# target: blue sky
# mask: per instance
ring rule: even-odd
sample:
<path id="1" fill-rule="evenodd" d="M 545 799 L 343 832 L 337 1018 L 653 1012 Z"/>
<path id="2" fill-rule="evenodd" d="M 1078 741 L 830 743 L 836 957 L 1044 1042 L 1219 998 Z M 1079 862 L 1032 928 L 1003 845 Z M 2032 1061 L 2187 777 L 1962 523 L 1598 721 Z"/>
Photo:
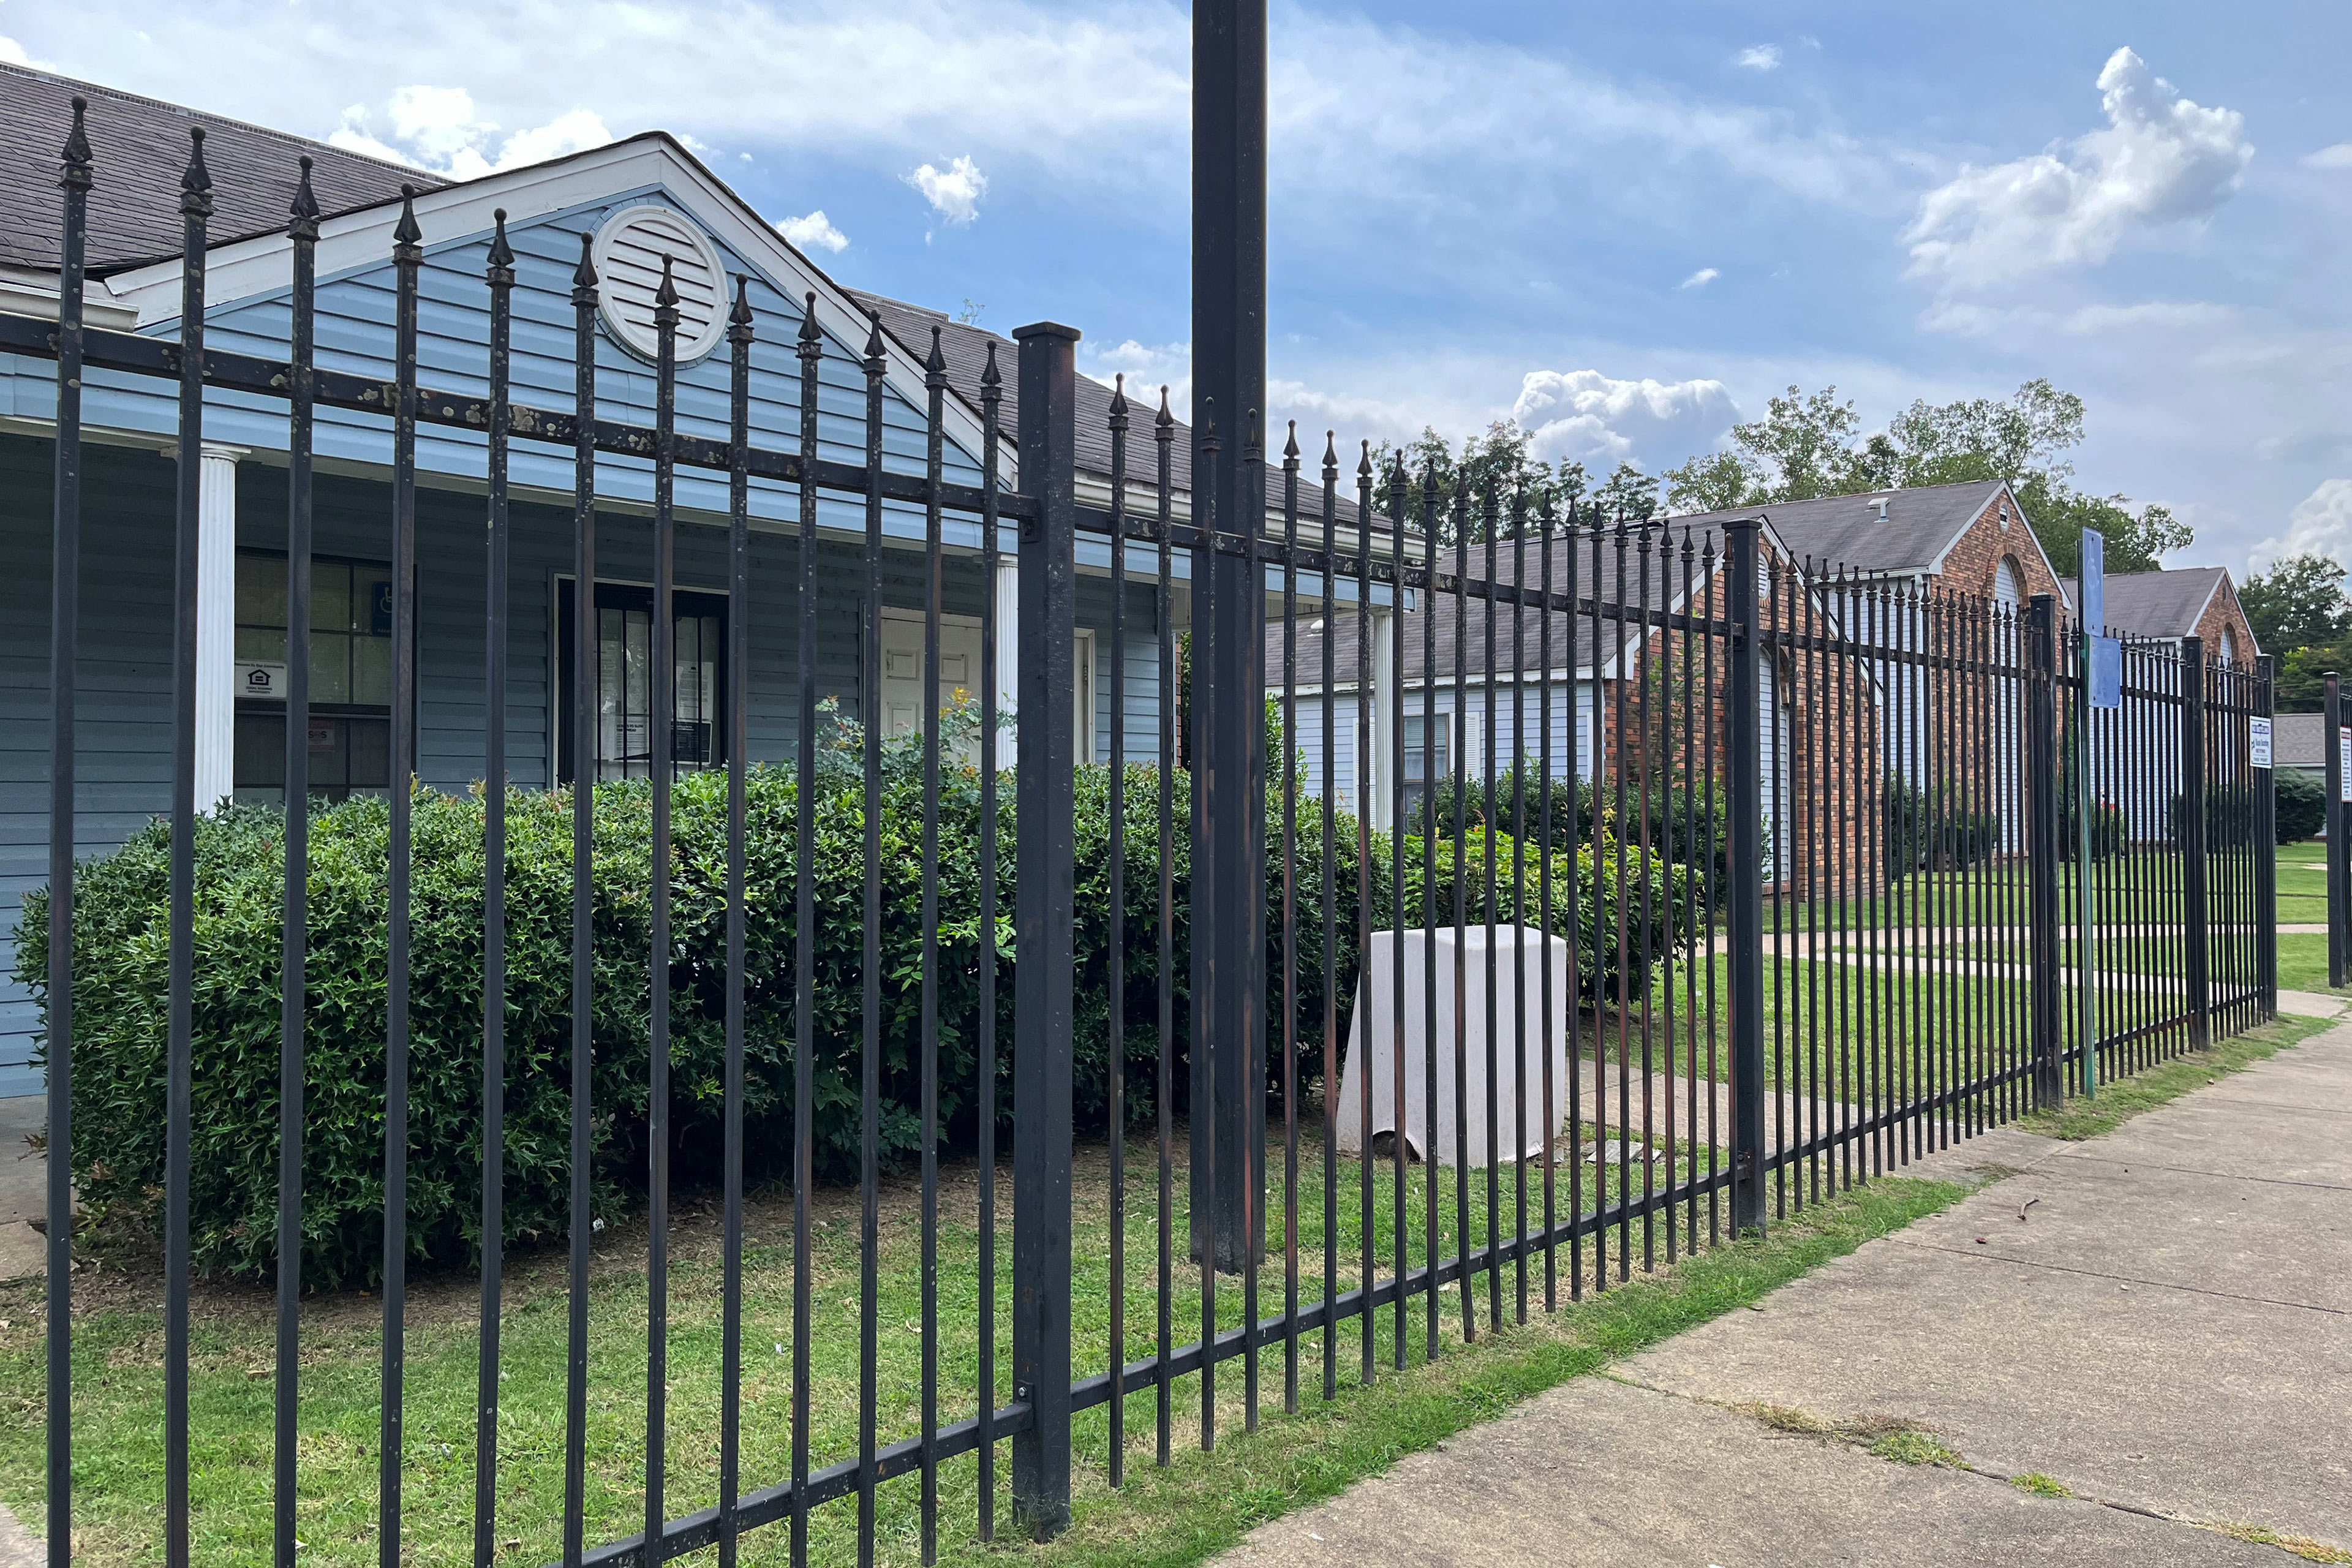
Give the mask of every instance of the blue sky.
<path id="1" fill-rule="evenodd" d="M 2244 568 L 2284 549 L 2352 547 L 2352 9 L 2337 5 L 1520 5 L 1277 4 L 1273 7 L 1273 371 L 1276 413 L 1374 439 L 1435 426 L 1455 437 L 1517 413 L 1549 454 L 1658 468 L 1710 447 L 1782 385 L 1835 383 L 1874 426 L 1911 399 L 1999 395 L 2044 374 L 2090 405 L 2079 481 L 2173 506 L 2200 534 L 2182 559 Z M 746 0 L 417 0 L 365 9 L 314 0 L 0 0 L 0 56 L 462 173 L 659 126 L 678 134 L 843 281 L 953 310 L 972 300 L 996 329 L 1049 316 L 1083 328 L 1085 366 L 1185 386 L 1189 11 L 1150 0 L 760 4 Z"/>

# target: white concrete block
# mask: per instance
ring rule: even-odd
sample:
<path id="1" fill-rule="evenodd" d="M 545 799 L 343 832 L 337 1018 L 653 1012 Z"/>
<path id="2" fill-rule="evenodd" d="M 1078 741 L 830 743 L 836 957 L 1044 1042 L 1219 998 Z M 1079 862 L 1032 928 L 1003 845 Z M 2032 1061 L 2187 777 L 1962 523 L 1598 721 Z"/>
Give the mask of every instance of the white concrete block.
<path id="1" fill-rule="evenodd" d="M 1534 928 L 1497 926 L 1491 952 L 1483 923 L 1463 931 L 1404 931 L 1401 944 L 1404 978 L 1404 1138 L 1417 1155 L 1429 1160 L 1428 955 L 1434 943 L 1436 1045 L 1434 1160 L 1441 1164 L 1491 1164 L 1487 1110 L 1488 1084 L 1493 1084 L 1496 1135 L 1505 1161 L 1513 1156 L 1513 1127 L 1519 1129 L 1517 1148 L 1531 1158 L 1543 1156 L 1567 1121 L 1570 1087 L 1568 946 L 1559 935 L 1545 940 Z M 1398 1131 L 1394 973 L 1401 947 L 1394 932 L 1376 931 L 1367 951 L 1347 1046 L 1339 1100 L 1333 1109 L 1341 1152 L 1359 1152 L 1363 1145 L 1367 1026 L 1370 1036 L 1370 1071 L 1372 1134 Z M 1457 1144 L 1456 1085 L 1461 1085 L 1467 1111 L 1466 1137 Z M 1492 1031 L 1489 1023 L 1489 956 L 1492 960 Z M 1551 1089 L 1549 1116 L 1544 1099 L 1548 1068 Z M 1548 971 L 1550 983 L 1548 1017 L 1544 980 Z"/>

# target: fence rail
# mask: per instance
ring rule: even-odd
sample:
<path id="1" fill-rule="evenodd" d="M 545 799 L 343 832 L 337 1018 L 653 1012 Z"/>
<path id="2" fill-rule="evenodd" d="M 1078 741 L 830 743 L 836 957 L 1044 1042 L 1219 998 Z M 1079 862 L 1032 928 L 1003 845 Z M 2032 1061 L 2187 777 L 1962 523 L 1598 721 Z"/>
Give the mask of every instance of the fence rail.
<path id="1" fill-rule="evenodd" d="M 926 1563 L 943 1531 L 1068 1521 L 1074 1467 L 1127 1469 L 1721 1244 L 1991 1127 L 2268 1018 L 2275 1004 L 2268 773 L 2250 764 L 2269 663 L 2207 664 L 2198 644 L 2127 649 L 2122 707 L 2094 710 L 2084 641 L 2048 596 L 2011 605 L 1796 556 L 1762 515 L 1715 526 L 1612 517 L 1376 467 L 1328 439 L 1311 481 L 1294 432 L 1272 458 L 1256 412 L 1184 431 L 1162 403 L 1139 458 L 1122 385 L 1108 437 L 1108 507 L 1078 505 L 1076 332 L 1024 327 L 1016 423 L 991 348 L 975 486 L 950 481 L 951 385 L 935 331 L 919 476 L 886 467 L 888 347 L 878 318 L 856 347 L 831 342 L 812 294 L 798 320 L 762 315 L 738 279 L 726 329 L 730 437 L 677 431 L 678 301 L 665 263 L 649 426 L 601 416 L 599 283 L 584 245 L 572 296 L 571 412 L 514 400 L 513 258 L 503 216 L 485 254 L 487 395 L 419 385 L 418 304 L 425 238 L 405 205 L 388 256 L 395 295 L 388 382 L 320 369 L 305 172 L 283 361 L 207 350 L 201 132 L 184 178 L 184 301 L 175 342 L 84 325 L 81 258 L 95 177 L 78 105 L 64 162 L 64 271 L 56 322 L 0 315 L 0 353 L 56 362 L 53 716 L 43 994 L 49 1110 L 47 1537 L 68 1561 L 76 1502 L 73 1261 L 93 1165 L 121 1130 L 76 1128 L 76 1078 L 132 1049 L 117 1019 L 76 1014 L 107 933 L 77 918 L 75 856 L 83 374 L 94 367 L 177 383 L 177 557 L 163 1010 L 162 1505 L 152 1515 L 166 1563 L 189 1562 L 198 1128 L 222 1113 L 193 1088 L 224 1069 L 199 1016 L 219 829 L 195 790 L 198 453 L 210 393 L 280 400 L 289 423 L 285 810 L 270 1154 L 276 1165 L 271 1535 L 289 1563 L 300 1517 L 315 886 L 308 809 L 314 417 L 322 406 L 382 419 L 390 434 L 391 778 L 384 819 L 377 1551 L 496 1558 L 511 1496 L 561 1496 L 523 1540 L 565 1563 L 651 1563 L 782 1526 L 793 1559 L 874 1558 L 890 1521 L 908 1523 Z M 460 1120 L 478 1153 L 475 1254 L 414 1231 L 421 1128 L 451 1126 L 416 1056 L 418 429 L 483 437 L 484 634 L 477 1098 Z M 506 784 L 516 444 L 572 458 L 569 695 L 548 711 L 569 730 L 573 777 L 560 880 L 527 840 L 541 805 Z M 510 1198 L 559 1166 L 565 1297 L 560 1464 L 501 1444 Z M 471 1266 L 478 1277 L 472 1490 L 462 1508 L 410 1480 L 409 1269 Z M 723 793 L 677 755 L 680 467 L 726 474 Z M 646 777 L 598 788 L 599 525 L 643 530 L 654 563 Z M 644 1431 L 618 1447 L 593 1398 L 602 1180 L 642 1208 Z M 792 634 L 792 742 L 761 754 L 750 725 L 759 591 L 782 587 Z M 673 1289 L 674 1159 L 719 1191 L 716 1310 Z M 855 707 L 820 691 L 826 552 L 856 546 Z M 749 416 L 753 347 L 789 340 L 799 372 L 796 449 L 763 450 Z M 819 369 L 853 355 L 864 375 L 863 461 L 819 456 Z M 1185 494 L 1174 484 L 1178 440 L 1244 443 L 1243 494 Z M 977 568 L 974 711 L 946 672 L 950 590 Z M 520 931 L 558 931 L 565 959 L 560 1007 L 510 972 Z M 716 1328 L 716 1435 L 669 1354 L 679 1334 Z M 599 511 L 600 458 L 651 467 L 651 513 Z M 625 965 L 599 872 L 641 830 Z M 789 1192 L 789 1262 L 747 1237 L 755 1184 Z M 533 1074 L 561 1075 L 561 1161 L 509 1159 L 518 1137 L 550 1134 Z M 746 1405 L 758 1345 L 790 1362 L 781 1422 Z M 1083 630 L 1108 650 L 1108 699 L 1075 711 Z M 796 516 L 754 526 L 753 479 L 791 486 Z M 886 609 L 919 613 L 911 677 L 885 642 Z M 863 532 L 819 527 L 819 493 L 855 501 Z M 887 501 L 922 509 L 920 542 L 886 533 Z M 597 1479 L 623 1465 L 643 1506 L 631 1516 Z M 599 1178 L 599 1149 L 618 1139 L 642 1168 Z M 949 512 L 978 520 L 978 550 L 949 549 Z M 1017 438 L 1020 489 L 1000 478 L 1000 442 Z M 1011 1181 L 1012 1240 L 1001 1247 L 1000 1183 Z"/>

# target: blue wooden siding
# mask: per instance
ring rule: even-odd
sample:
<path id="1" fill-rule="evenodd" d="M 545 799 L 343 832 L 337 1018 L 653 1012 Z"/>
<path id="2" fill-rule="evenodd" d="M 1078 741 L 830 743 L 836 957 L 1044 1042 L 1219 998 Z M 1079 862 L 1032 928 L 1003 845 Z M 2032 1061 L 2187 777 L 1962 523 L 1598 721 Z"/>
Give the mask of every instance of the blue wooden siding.
<path id="1" fill-rule="evenodd" d="M 657 187 L 625 191 L 511 228 L 518 281 L 514 292 L 512 377 L 518 402 L 567 412 L 572 405 L 571 277 L 579 258 L 579 237 L 619 207 L 672 200 Z M 437 389 L 468 395 L 487 393 L 488 291 L 484 280 L 488 234 L 430 237 L 420 280 L 419 378 Z M 719 246 L 725 268 L 748 276 L 760 335 L 752 349 L 751 426 L 756 447 L 798 450 L 800 368 L 793 348 L 803 304 L 745 258 Z M 321 366 L 389 379 L 395 278 L 389 259 L 321 280 L 316 331 Z M 824 456 L 853 463 L 864 460 L 864 344 L 828 335 L 820 366 L 819 438 Z M 90 425 L 168 436 L 177 429 L 173 385 L 148 378 L 95 370 L 89 374 L 84 416 Z M 220 306 L 207 312 L 208 342 L 218 349 L 283 357 L 291 312 L 283 291 Z M 730 367 L 725 344 L 679 371 L 677 405 L 681 433 L 726 438 Z M 283 450 L 287 437 L 283 402 L 215 391 L 207 396 L 207 437 L 264 450 Z M 600 331 L 597 351 L 600 416 L 643 425 L 653 423 L 654 372 Z M 319 414 L 318 449 L 323 459 L 389 465 L 389 423 L 373 416 L 326 409 Z M 895 385 L 884 393 L 884 466 L 911 475 L 923 471 L 926 446 L 924 412 Z M 54 364 L 0 355 L 0 412 L 41 420 L 55 413 Z M 421 469 L 478 480 L 484 469 L 484 438 L 469 432 L 424 427 L 417 453 Z M 569 450 L 518 440 L 512 472 L 516 484 L 567 492 L 572 477 Z M 610 455 L 600 459 L 599 493 L 617 500 L 650 502 L 651 465 Z M 682 470 L 676 493 L 682 510 L 725 510 L 725 476 Z M 797 493 L 761 481 L 753 485 L 753 515 L 780 521 L 797 518 Z M 826 495 L 820 514 L 828 527 L 860 527 L 856 498 Z M 960 482 L 977 483 L 979 461 L 950 436 L 946 468 Z M 920 510 L 889 502 L 890 531 L 919 536 Z M 923 342 L 893 353 L 894 371 L 919 383 Z M 950 542 L 977 544 L 976 521 L 952 521 Z"/>
<path id="2" fill-rule="evenodd" d="M 168 805 L 171 751 L 172 529 L 173 465 L 147 453 L 111 453 L 96 457 L 85 469 L 85 497 L 89 514 L 110 520 L 84 546 L 79 617 L 77 853 L 87 856 L 110 850 Z M 0 435 L 0 934 L 9 963 L 0 984 L 0 1096 L 37 1092 L 43 1079 L 32 1061 L 37 1019 L 33 998 L 14 976 L 14 933 L 26 891 L 47 883 L 53 444 Z"/>

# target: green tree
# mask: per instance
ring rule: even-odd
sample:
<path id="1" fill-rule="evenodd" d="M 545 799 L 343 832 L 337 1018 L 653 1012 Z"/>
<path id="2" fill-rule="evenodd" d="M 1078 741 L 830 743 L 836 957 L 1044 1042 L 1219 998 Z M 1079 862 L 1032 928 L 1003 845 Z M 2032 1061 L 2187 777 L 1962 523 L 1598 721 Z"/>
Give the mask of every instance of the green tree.
<path id="1" fill-rule="evenodd" d="M 2281 711 L 2313 712 L 2322 710 L 2326 673 L 2352 671 L 2352 597 L 2346 595 L 2345 568 L 2331 557 L 2309 552 L 2274 563 L 2268 572 L 2255 574 L 2241 587 L 2239 598 L 2260 647 L 2279 658 L 2277 703 Z"/>
<path id="2" fill-rule="evenodd" d="M 1425 479 L 1435 477 L 1439 499 L 1435 521 L 1435 542 L 1446 545 L 1456 542 L 1455 499 L 1458 486 L 1466 498 L 1468 531 L 1473 539 L 1484 537 L 1484 503 L 1490 488 L 1496 500 L 1497 537 L 1510 537 L 1517 512 L 1514 500 L 1523 497 L 1525 516 L 1538 519 L 1547 502 L 1558 517 L 1590 490 L 1589 476 L 1582 463 L 1565 459 L 1556 464 L 1532 457 L 1530 436 L 1511 418 L 1495 420 L 1485 432 L 1465 438 L 1458 452 L 1440 432 L 1426 426 L 1420 436 L 1402 445 L 1383 442 L 1373 450 L 1373 460 L 1383 496 L 1395 461 L 1402 458 L 1412 487 L 1412 516 L 1418 523 Z"/>
<path id="3" fill-rule="evenodd" d="M 2269 571 L 2250 575 L 2239 590 L 2239 599 L 2255 639 L 2263 650 L 2283 656 L 2289 650 L 2336 643 L 2352 630 L 2352 599 L 2347 599 L 2345 586 L 2346 568 L 2333 558 L 2317 552 L 2306 552 L 2273 563 Z"/>
<path id="4" fill-rule="evenodd" d="M 1637 465 L 1622 460 L 1593 493 L 1603 517 L 1643 521 L 1658 513 L 1659 479 L 1642 471 Z"/>
<path id="5" fill-rule="evenodd" d="M 2162 554 L 2192 542 L 2192 531 L 2160 503 L 2137 508 L 2125 494 L 2096 495 L 2074 489 L 2068 453 L 2084 439 L 2087 417 L 2082 399 L 2037 377 L 2007 399 L 1976 398 L 1938 405 L 1916 400 L 1880 432 L 1864 435 L 1853 400 L 1839 401 L 1833 384 L 1807 395 L 1795 385 L 1769 400 L 1765 417 L 1733 427 L 1727 450 L 1694 457 L 1665 474 L 1670 511 L 1711 510 L 1873 490 L 1993 479 L 2011 481 L 2045 552 L 2062 575 L 2078 570 L 2083 529 L 2098 528 L 2105 537 L 2108 567 L 2116 573 L 2155 570 Z"/>
<path id="6" fill-rule="evenodd" d="M 1664 471 L 1665 508 L 1670 513 L 1682 514 L 1735 510 L 1761 498 L 1769 484 L 1759 465 L 1744 451 L 1724 451 L 1693 456 L 1681 465 Z"/>

